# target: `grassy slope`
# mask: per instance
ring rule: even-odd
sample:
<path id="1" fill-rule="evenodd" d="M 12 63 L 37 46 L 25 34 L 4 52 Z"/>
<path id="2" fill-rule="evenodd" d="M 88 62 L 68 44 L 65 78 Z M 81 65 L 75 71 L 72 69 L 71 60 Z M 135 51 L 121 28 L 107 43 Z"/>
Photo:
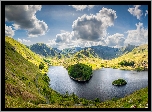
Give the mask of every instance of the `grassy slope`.
<path id="1" fill-rule="evenodd" d="M 49 58 L 51 59 L 47 58 L 50 60 L 52 65 L 60 66 L 64 66 L 66 68 L 71 65 L 73 65 L 79 62 L 80 63 L 87 64 L 85 65 L 92 66 L 92 68 L 93 70 L 101 68 L 101 63 L 102 63 L 106 62 L 104 60 L 97 57 L 94 57 L 93 54 L 95 54 L 91 51 L 87 50 L 82 50 L 76 53 L 72 56 L 69 58 L 63 58 L 59 59 L 55 57 L 53 58 Z M 97 56 L 96 53 L 95 55 Z"/>
<path id="2" fill-rule="evenodd" d="M 146 68 L 147 70 L 148 66 L 148 45 L 146 44 L 144 45 L 142 45 L 138 47 L 133 49 L 132 51 L 117 58 L 107 61 L 104 61 L 106 62 L 102 64 L 106 67 L 108 67 L 117 68 L 129 70 L 137 70 L 135 69 L 139 67 L 142 68 Z M 129 61 L 134 61 L 135 63 L 133 67 L 129 66 L 122 66 L 117 63 L 119 63 L 124 60 Z"/>
<path id="3" fill-rule="evenodd" d="M 27 48 L 23 45 L 11 38 L 7 37 L 6 36 L 5 49 L 5 107 L 8 108 L 21 108 L 19 107 L 26 108 L 75 108 L 95 108 L 99 107 L 100 108 L 105 107 L 103 108 L 118 107 L 122 106 L 125 107 L 130 107 L 134 104 L 138 107 L 145 107 L 148 101 L 148 88 L 143 89 L 138 92 L 134 93 L 134 94 L 118 100 L 112 100 L 105 102 L 92 101 L 80 98 L 73 94 L 74 95 L 62 95 L 54 91 L 48 87 L 48 83 L 43 79 L 46 78 L 44 74 L 47 69 L 46 63 L 45 65 L 45 69 L 41 71 L 38 67 L 38 66 L 42 61 L 44 63 L 42 59 L 37 55 L 32 52 Z M 83 62 L 84 63 L 93 64 L 95 69 L 96 67 L 95 63 L 102 63 L 98 61 L 104 61 L 94 58 L 88 58 L 86 57 L 79 60 Z M 74 62 L 78 61 L 77 57 L 74 61 Z M 45 97 L 46 95 L 48 100 L 46 101 Z M 68 60 L 71 65 L 69 58 Z M 131 103 L 130 101 L 131 98 Z"/>
<path id="4" fill-rule="evenodd" d="M 81 52 L 74 53 L 76 54 L 69 58 L 63 58 L 59 59 L 55 57 L 50 59 L 50 60 L 53 66 L 54 65 L 60 65 L 65 67 L 66 68 L 71 65 L 76 64 L 78 62 L 88 65 L 92 66 L 93 70 L 98 69 L 102 67 L 109 67 L 122 69 L 129 70 L 136 70 L 137 68 L 148 69 L 148 45 L 146 44 L 144 45 L 142 45 L 133 49 L 131 52 L 124 54 L 121 56 L 117 58 L 110 60 L 104 60 L 96 57 L 92 57 L 94 56 L 89 52 L 85 52 L 86 53 L 89 55 L 87 57 L 84 53 L 84 52 L 80 51 Z M 134 66 L 122 66 L 117 63 L 119 63 L 124 60 L 128 61 L 131 62 L 129 61 L 133 61 L 135 62 Z"/>
<path id="5" fill-rule="evenodd" d="M 36 105 L 40 103 L 46 103 L 46 100 L 44 96 L 44 92 L 43 90 L 44 88 L 48 88 L 48 86 L 47 82 L 42 79 L 46 78 L 46 76 L 44 74 L 46 70 L 47 72 L 47 66 L 40 57 L 32 52 L 27 48 L 23 45 L 13 39 L 9 37 L 6 37 L 5 40 L 5 98 L 6 102 L 5 103 L 5 107 L 30 107 L 37 107 Z M 45 64 L 45 68 L 42 70 L 39 69 L 38 66 L 41 63 L 39 62 L 43 62 Z"/>

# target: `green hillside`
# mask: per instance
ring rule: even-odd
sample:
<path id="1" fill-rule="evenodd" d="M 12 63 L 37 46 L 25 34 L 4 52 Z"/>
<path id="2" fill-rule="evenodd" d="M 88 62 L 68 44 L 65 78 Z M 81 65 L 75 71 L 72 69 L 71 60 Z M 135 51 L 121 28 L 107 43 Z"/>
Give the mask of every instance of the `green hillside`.
<path id="1" fill-rule="evenodd" d="M 47 61 L 43 58 L 38 55 L 34 53 L 24 45 L 9 37 L 5 37 L 5 108 L 112 108 L 117 108 L 115 107 L 122 108 L 120 107 L 128 108 L 132 107 L 134 105 L 139 108 L 142 107 L 147 107 L 148 101 L 148 88 L 142 89 L 133 93 L 133 94 L 120 99 L 113 99 L 108 101 L 102 102 L 101 103 L 97 97 L 95 100 L 87 100 L 82 98 L 78 98 L 76 95 L 67 93 L 64 95 L 62 95 L 53 90 L 49 87 L 49 81 L 52 80 L 48 78 L 47 74 L 46 74 L 48 70 Z M 87 65 L 91 65 L 94 69 L 99 68 L 101 67 L 101 63 L 105 63 L 105 61 L 101 59 L 97 58 L 86 57 L 84 58 L 72 57 L 74 58 L 69 58 L 57 60 L 53 59 L 55 60 L 50 59 L 50 62 L 52 65 L 59 64 L 66 66 L 71 65 L 78 62 L 79 61 Z M 138 49 L 134 51 L 139 53 Z M 144 49 L 142 54 L 144 54 L 143 52 L 147 52 Z M 132 102 L 129 102 L 131 98 Z"/>
<path id="2" fill-rule="evenodd" d="M 117 58 L 110 60 L 105 61 L 105 63 L 102 63 L 102 66 L 107 67 L 117 68 L 121 69 L 132 70 L 148 70 L 148 45 L 146 44 L 144 45 L 142 45 L 133 49 L 132 51 L 121 56 Z M 132 65 L 128 63 L 133 63 Z"/>

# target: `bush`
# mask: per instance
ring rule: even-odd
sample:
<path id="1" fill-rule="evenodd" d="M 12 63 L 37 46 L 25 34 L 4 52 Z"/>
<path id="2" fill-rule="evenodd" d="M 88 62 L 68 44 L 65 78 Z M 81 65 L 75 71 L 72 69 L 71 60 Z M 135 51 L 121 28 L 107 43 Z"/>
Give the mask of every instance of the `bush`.
<path id="1" fill-rule="evenodd" d="M 97 102 L 100 102 L 99 98 L 97 98 L 93 101 Z"/>
<path id="2" fill-rule="evenodd" d="M 145 69 L 142 67 L 138 67 L 134 69 L 138 71 L 137 72 L 143 71 Z"/>
<path id="3" fill-rule="evenodd" d="M 68 70 L 69 75 L 73 78 L 81 80 L 89 80 L 91 76 L 92 72 L 92 67 L 89 66 L 81 63 L 77 63 L 79 64 L 72 65 L 67 68 Z"/>
<path id="4" fill-rule="evenodd" d="M 39 69 L 42 69 L 40 70 L 44 69 L 45 65 L 44 67 L 44 63 L 41 62 L 39 66 Z"/>
<path id="5" fill-rule="evenodd" d="M 119 79 L 114 81 L 111 83 L 114 85 L 120 86 L 118 85 L 124 85 L 128 83 L 123 79 Z"/>
<path id="6" fill-rule="evenodd" d="M 134 64 L 134 61 L 129 61 L 131 62 L 124 60 L 119 63 L 118 64 L 122 66 L 134 66 L 135 62 Z"/>

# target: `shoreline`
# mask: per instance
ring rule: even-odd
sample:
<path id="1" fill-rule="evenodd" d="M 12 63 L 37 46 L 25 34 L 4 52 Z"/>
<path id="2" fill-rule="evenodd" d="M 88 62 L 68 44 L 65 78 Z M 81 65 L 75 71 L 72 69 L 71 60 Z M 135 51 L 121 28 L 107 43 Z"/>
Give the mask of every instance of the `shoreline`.
<path id="1" fill-rule="evenodd" d="M 89 77 L 91 78 L 87 80 L 78 80 L 74 78 L 69 75 L 69 77 L 75 81 L 80 82 L 86 82 L 90 80 L 92 78 L 93 74 Z"/>

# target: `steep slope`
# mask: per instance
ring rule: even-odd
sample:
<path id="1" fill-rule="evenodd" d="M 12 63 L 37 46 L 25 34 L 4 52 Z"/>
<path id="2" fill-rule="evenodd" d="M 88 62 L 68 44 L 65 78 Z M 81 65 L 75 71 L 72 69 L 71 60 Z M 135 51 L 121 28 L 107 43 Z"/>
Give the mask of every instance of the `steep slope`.
<path id="1" fill-rule="evenodd" d="M 12 49 L 14 49 L 14 51 L 18 52 L 20 54 L 26 59 L 30 62 L 36 65 L 37 66 L 39 66 L 40 63 L 45 61 L 42 60 L 43 58 L 32 52 L 31 51 L 30 49 L 29 49 L 24 45 L 20 43 L 13 39 L 14 38 L 8 37 L 6 35 L 5 40 L 5 42 L 7 42 L 11 44 L 12 45 Z"/>
<path id="2" fill-rule="evenodd" d="M 42 103 L 46 103 L 46 99 L 45 96 L 47 96 L 45 92 L 48 91 L 48 94 L 50 90 L 49 88 L 49 83 L 48 85 L 49 80 L 48 76 L 45 73 L 46 70 L 47 72 L 47 66 L 40 57 L 35 54 L 23 45 L 13 39 L 14 38 L 7 37 L 5 39 L 5 108 L 18 108 L 22 107 L 24 108 L 33 107 L 37 107 L 37 104 Z M 42 63 L 43 63 L 45 67 L 41 70 L 39 68 L 39 64 Z"/>
<path id="3" fill-rule="evenodd" d="M 110 67 L 123 69 L 134 70 L 148 70 L 148 45 L 146 44 L 144 45 L 142 45 L 138 47 L 135 47 L 132 51 L 121 56 L 117 58 L 113 59 L 109 61 L 105 61 L 107 62 L 105 65 L 106 67 Z M 129 65 L 129 63 L 130 63 L 133 62 L 133 65 Z M 126 65 L 124 64 L 125 62 L 126 64 Z M 128 67 L 127 65 L 128 63 Z"/>
<path id="4" fill-rule="evenodd" d="M 29 47 L 31 51 L 32 51 L 42 56 L 49 57 L 47 56 L 51 57 L 54 56 L 52 57 L 57 56 L 61 56 L 59 54 L 61 51 L 55 48 L 51 48 L 45 44 L 43 43 L 37 43 L 35 44 L 34 44 Z"/>
<path id="5" fill-rule="evenodd" d="M 66 48 L 62 50 L 60 50 L 56 48 L 51 48 L 45 44 L 43 43 L 37 43 L 30 46 L 27 46 L 27 48 L 28 48 L 34 52 L 42 56 L 47 57 L 56 57 L 60 59 L 61 58 L 69 58 L 76 54 L 76 53 L 81 51 L 82 53 L 82 51 L 86 52 L 86 51 L 90 52 L 93 57 L 99 57 L 103 59 L 107 59 L 109 60 L 120 56 L 125 53 L 127 53 L 133 50 L 136 46 L 127 44 L 129 45 L 120 48 L 116 48 L 105 46 L 100 46 L 102 45 L 88 47 L 82 48 L 80 47 Z M 87 53 L 83 53 L 83 55 L 87 56 Z"/>
<path id="6" fill-rule="evenodd" d="M 99 46 L 94 46 L 90 47 L 93 51 L 94 49 L 94 51 L 98 56 L 99 57 L 103 59 L 105 59 L 109 60 L 120 56 L 125 53 L 132 51 L 135 47 L 134 45 L 128 45 L 120 48 L 116 48 L 105 46 L 97 45 Z"/>
<path id="7" fill-rule="evenodd" d="M 82 51 L 77 52 L 73 55 L 74 57 L 83 58 L 87 57 L 94 58 L 98 58 L 98 55 L 95 53 L 93 49 L 89 48 L 85 48 L 81 50 Z"/>
<path id="8" fill-rule="evenodd" d="M 128 103 L 131 99 L 136 105 L 136 106 L 140 108 L 143 107 L 143 108 L 148 106 L 147 101 L 148 103 L 148 88 L 143 89 L 138 91 L 133 94 L 121 99 L 117 100 L 111 100 L 104 102 L 100 102 L 97 98 L 93 101 L 84 99 L 83 98 L 79 98 L 75 95 L 66 93 L 65 95 L 62 95 L 54 91 L 50 88 L 49 87 L 49 80 L 47 76 L 46 77 L 47 66 L 45 62 L 39 56 L 32 52 L 22 44 L 9 37 L 6 37 L 5 40 L 5 108 L 110 108 L 110 107 L 114 108 L 118 107 L 119 108 L 121 107 L 128 108 L 132 107 L 133 103 Z M 97 63 L 100 65 L 100 61 L 102 61 L 97 58 L 80 58 L 80 62 L 82 62 L 88 64 L 92 64 L 92 65 Z M 44 68 L 39 66 L 42 62 L 43 63 L 45 67 Z M 136 49 L 135 52 L 140 52 L 140 50 Z M 79 58 L 75 58 L 73 59 L 77 59 Z"/>

